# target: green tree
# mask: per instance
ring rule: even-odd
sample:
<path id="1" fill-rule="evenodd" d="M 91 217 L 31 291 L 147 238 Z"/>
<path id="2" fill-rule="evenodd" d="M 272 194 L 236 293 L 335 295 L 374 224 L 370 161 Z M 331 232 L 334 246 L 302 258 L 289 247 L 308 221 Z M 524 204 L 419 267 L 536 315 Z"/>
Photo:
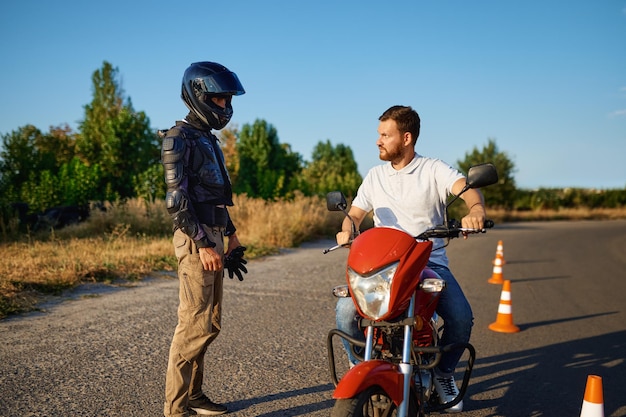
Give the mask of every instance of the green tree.
<path id="1" fill-rule="evenodd" d="M 27 203 L 31 211 L 36 212 L 42 211 L 49 207 L 62 205 L 60 193 L 60 187 L 58 179 L 52 174 L 50 170 L 46 170 L 39 172 L 31 171 L 31 176 L 21 189 L 20 200 Z"/>
<path id="2" fill-rule="evenodd" d="M 122 198 L 133 197 L 135 192 L 133 185 L 138 181 L 134 177 L 144 172 L 159 161 L 160 149 L 156 132 L 151 131 L 148 118 L 144 112 L 136 112 L 133 108 L 130 98 L 126 98 L 118 80 L 118 69 L 105 61 L 101 69 L 94 72 L 92 77 L 93 87 L 93 98 L 90 104 L 85 106 L 85 118 L 80 124 L 80 132 L 76 141 L 76 152 L 84 163 L 89 166 L 99 165 L 102 173 L 102 181 L 97 198 L 111 199 L 116 196 Z"/>
<path id="3" fill-rule="evenodd" d="M 59 170 L 58 177 L 60 192 L 63 196 L 63 205 L 75 205 L 86 206 L 91 201 L 95 200 L 94 196 L 96 195 L 100 186 L 101 178 L 101 170 L 99 164 L 89 166 L 83 163 L 79 158 L 75 157 L 67 163 L 62 164 Z"/>
<path id="4" fill-rule="evenodd" d="M 0 189 L 3 203 L 23 201 L 24 188 L 36 184 L 40 187 L 52 184 L 48 180 L 57 175 L 59 163 L 65 160 L 73 154 L 74 135 L 68 127 L 51 128 L 51 133 L 45 134 L 32 125 L 26 125 L 2 137 L 2 150 L 0 154 Z M 47 172 L 46 178 L 40 177 L 42 172 Z M 49 195 L 56 191 L 49 190 L 45 193 Z"/>
<path id="5" fill-rule="evenodd" d="M 136 175 L 133 179 L 133 184 L 135 196 L 151 202 L 164 199 L 166 194 L 166 186 L 164 180 L 164 170 L 162 164 L 154 164 L 145 171 Z"/>
<path id="6" fill-rule="evenodd" d="M 48 208 L 58 206 L 87 206 L 100 187 L 100 169 L 98 165 L 87 166 L 75 156 L 71 161 L 62 164 L 55 172 L 51 170 L 45 170 L 37 172 L 32 171 L 29 180 L 22 185 L 19 200 L 27 203 L 32 211 L 42 211 Z"/>
<path id="7" fill-rule="evenodd" d="M 51 170 L 55 171 L 62 165 L 70 162 L 75 157 L 76 149 L 76 133 L 66 124 L 59 126 L 54 126 L 50 127 L 50 131 L 44 136 L 42 141 L 37 144 L 39 150 L 47 155 L 50 160 L 47 166 Z"/>
<path id="8" fill-rule="evenodd" d="M 321 141 L 317 143 L 312 152 L 312 161 L 306 164 L 301 174 L 302 178 L 301 182 L 306 188 L 304 191 L 308 194 L 324 195 L 330 191 L 339 190 L 343 191 L 348 197 L 353 197 L 362 181 L 351 147 L 341 144 L 334 147 L 328 139 L 326 142 Z"/>
<path id="9" fill-rule="evenodd" d="M 242 128 L 237 145 L 239 160 L 239 167 L 237 179 L 233 184 L 233 190 L 237 193 L 244 193 L 252 197 L 259 197 L 265 199 L 274 199 L 289 196 L 298 188 L 297 175 L 302 167 L 302 157 L 297 153 L 292 151 L 289 145 L 280 143 L 276 129 L 265 121 L 257 119 L 253 125 L 246 124 Z"/>
<path id="10" fill-rule="evenodd" d="M 506 153 L 500 152 L 494 139 L 488 139 L 488 143 L 480 150 L 475 146 L 470 153 L 466 153 L 464 160 L 456 161 L 460 169 L 466 173 L 471 166 L 484 163 L 492 163 L 497 169 L 499 179 L 498 183 L 485 188 L 481 190 L 485 198 L 486 205 L 493 207 L 502 207 L 507 209 L 511 209 L 515 203 L 516 193 L 516 187 L 513 175 L 515 167 L 513 162 Z"/>
<path id="11" fill-rule="evenodd" d="M 41 131 L 32 125 L 27 125 L 2 136 L 2 149 L 0 152 L 0 170 L 2 193 L 3 197 L 16 202 L 19 198 L 19 190 L 22 184 L 28 181 L 33 171 L 39 168 L 41 158 L 40 153 L 36 147 L 36 143 L 40 142 L 43 135 Z"/>
<path id="12" fill-rule="evenodd" d="M 554 189 L 541 188 L 531 193 L 530 202 L 531 208 L 534 210 L 554 210 L 558 209 L 560 204 L 558 196 Z"/>

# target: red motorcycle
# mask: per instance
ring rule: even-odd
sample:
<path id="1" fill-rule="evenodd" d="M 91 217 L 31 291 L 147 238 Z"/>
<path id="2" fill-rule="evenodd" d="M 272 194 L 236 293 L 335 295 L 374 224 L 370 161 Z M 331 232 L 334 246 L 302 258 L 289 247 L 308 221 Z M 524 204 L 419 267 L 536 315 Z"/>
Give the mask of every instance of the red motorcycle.
<path id="1" fill-rule="evenodd" d="M 440 332 L 435 311 L 440 294 L 445 290 L 445 281 L 426 266 L 433 248 L 432 238 L 444 238 L 446 247 L 450 239 L 471 233 L 484 233 L 485 229 L 465 229 L 455 220 L 447 220 L 447 209 L 461 194 L 471 188 L 480 188 L 497 182 L 497 173 L 493 164 L 483 164 L 469 168 L 466 186 L 446 207 L 446 224 L 430 229 L 415 237 L 397 229 L 382 227 L 372 228 L 362 233 L 349 243 L 326 249 L 324 253 L 343 247 L 350 247 L 347 264 L 347 285 L 336 287 L 332 292 L 338 297 L 351 297 L 361 318 L 359 325 L 365 334 L 365 343 L 335 328 L 329 332 L 327 344 L 331 378 L 336 387 L 333 397 L 336 401 L 330 417 L 374 417 L 390 416 L 401 417 L 418 416 L 452 407 L 461 401 L 467 389 L 475 358 L 475 349 L 469 342 L 439 346 Z M 433 372 L 443 353 L 459 349 L 466 350 L 469 355 L 458 397 L 447 403 L 440 405 L 433 384 Z M 354 355 L 361 361 L 345 373 L 339 382 L 337 376 L 333 341 L 335 336 L 347 340 Z M 340 191 L 327 194 L 327 208 L 332 211 L 341 211 L 348 217 L 346 199 Z M 493 227 L 493 222 L 488 220 L 484 228 Z M 353 221 L 353 237 L 358 234 Z"/>

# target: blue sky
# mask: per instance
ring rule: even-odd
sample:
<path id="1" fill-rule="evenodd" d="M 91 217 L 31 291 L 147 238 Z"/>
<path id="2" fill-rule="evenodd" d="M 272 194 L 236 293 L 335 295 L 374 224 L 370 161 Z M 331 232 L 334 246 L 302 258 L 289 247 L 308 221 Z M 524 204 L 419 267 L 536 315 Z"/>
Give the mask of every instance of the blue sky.
<path id="1" fill-rule="evenodd" d="M 5 0 L 0 6 L 0 135 L 30 123 L 43 130 L 66 123 L 75 129 L 92 97 L 91 76 L 106 60 L 119 69 L 125 94 L 131 98 L 134 108 L 147 114 L 153 128 L 167 128 L 187 113 L 179 95 L 182 73 L 191 62 L 207 60 L 220 62 L 238 74 L 248 93 L 233 100 L 235 111 L 230 127 L 265 120 L 277 129 L 280 142 L 289 144 L 308 161 L 315 143 L 326 140 L 351 146 L 362 175 L 379 162 L 376 146 L 378 117 L 387 108 L 395 104 L 411 105 L 421 114 L 422 130 L 416 149 L 421 154 L 440 158 L 453 165 L 475 147 L 482 148 L 490 138 L 515 162 L 518 188 L 569 187 L 624 188 L 626 179 L 626 0 L 428 1 L 283 0 L 173 1 L 65 1 Z"/>

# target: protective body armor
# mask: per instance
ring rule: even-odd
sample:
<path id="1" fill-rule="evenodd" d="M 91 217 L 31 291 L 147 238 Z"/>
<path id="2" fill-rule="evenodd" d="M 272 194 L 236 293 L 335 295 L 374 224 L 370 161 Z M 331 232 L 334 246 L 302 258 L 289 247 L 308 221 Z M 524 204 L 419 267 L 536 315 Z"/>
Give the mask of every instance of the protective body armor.
<path id="1" fill-rule="evenodd" d="M 188 236 L 197 241 L 199 247 L 203 247 L 207 242 L 201 224 L 226 227 L 226 236 L 234 233 L 235 229 L 229 218 L 226 206 L 232 206 L 232 190 L 229 177 L 224 166 L 224 158 L 215 136 L 207 132 L 196 129 L 184 122 L 180 122 L 168 131 L 162 141 L 162 160 L 167 188 L 166 207 L 173 220 L 174 229 L 180 228 Z"/>

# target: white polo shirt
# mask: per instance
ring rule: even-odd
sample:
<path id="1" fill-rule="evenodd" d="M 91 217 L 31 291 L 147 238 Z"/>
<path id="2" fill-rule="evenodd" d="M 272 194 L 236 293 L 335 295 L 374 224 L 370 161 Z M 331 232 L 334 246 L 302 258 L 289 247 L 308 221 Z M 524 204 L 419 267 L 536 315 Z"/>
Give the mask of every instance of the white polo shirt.
<path id="1" fill-rule="evenodd" d="M 374 223 L 376 227 L 383 226 L 396 228 L 405 231 L 413 236 L 417 236 L 427 229 L 444 223 L 445 204 L 455 182 L 464 177 L 460 172 L 441 160 L 415 154 L 414 159 L 405 167 L 400 170 L 393 169 L 390 162 L 372 168 L 367 174 L 358 190 L 352 205 L 357 207 L 367 212 L 374 211 Z M 430 259 L 434 263 L 447 266 L 448 261 L 444 248 L 433 252 Z M 441 247 L 444 243 L 444 239 L 433 239 L 434 248 Z"/>

